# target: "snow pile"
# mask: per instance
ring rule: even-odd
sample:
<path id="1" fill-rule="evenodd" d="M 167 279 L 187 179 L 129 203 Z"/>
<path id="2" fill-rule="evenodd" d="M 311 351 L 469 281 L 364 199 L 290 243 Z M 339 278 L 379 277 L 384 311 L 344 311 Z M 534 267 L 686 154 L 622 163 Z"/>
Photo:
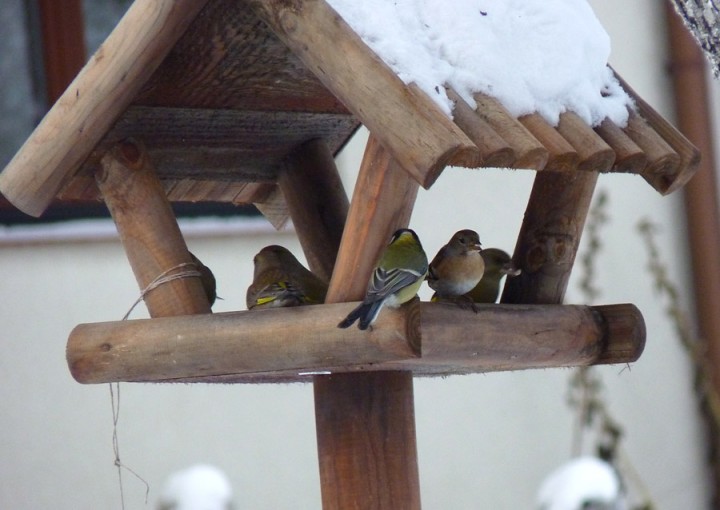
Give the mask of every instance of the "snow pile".
<path id="1" fill-rule="evenodd" d="M 617 474 L 611 465 L 604 461 L 595 457 L 586 456 L 576 458 L 562 465 L 550 474 L 543 482 L 538 493 L 537 506 L 538 510 L 582 510 L 586 509 L 607 510 L 627 510 Z"/>
<path id="2" fill-rule="evenodd" d="M 158 510 L 231 510 L 232 490 L 229 481 L 224 473 L 214 466 L 198 464 L 170 475 L 163 488 L 158 505 Z"/>
<path id="3" fill-rule="evenodd" d="M 447 98 L 443 85 L 447 84 L 475 108 L 472 92 L 483 92 L 498 99 L 515 116 L 537 112 L 555 126 L 563 111 L 575 111 L 586 123 L 596 126 L 606 117 L 623 127 L 627 120 L 627 106 L 632 103 L 607 66 L 610 49 L 609 37 L 585 0 L 448 0 L 443 2 L 422 0 L 327 0 L 375 53 L 387 63 L 405 83 L 415 82 L 450 116 L 453 103 Z"/>

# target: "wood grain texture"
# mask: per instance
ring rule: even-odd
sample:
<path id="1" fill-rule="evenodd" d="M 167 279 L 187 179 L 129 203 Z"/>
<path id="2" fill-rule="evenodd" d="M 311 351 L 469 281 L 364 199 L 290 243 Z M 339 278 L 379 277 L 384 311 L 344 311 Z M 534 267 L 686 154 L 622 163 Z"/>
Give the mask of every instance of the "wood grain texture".
<path id="1" fill-rule="evenodd" d="M 399 310 L 383 310 L 371 331 L 363 332 L 356 328 L 338 329 L 335 324 L 358 303 L 351 303 L 111 322 L 78 325 L 70 334 L 67 346 L 67 359 L 73 377 L 81 383 L 100 383 L 120 381 L 254 382 L 311 381 L 314 373 L 350 374 L 347 379 L 360 392 L 384 376 L 376 375 L 367 383 L 363 380 L 369 372 L 400 371 L 401 375 L 434 376 L 509 370 L 631 362 L 638 359 L 645 345 L 645 325 L 642 315 L 634 305 L 624 304 L 591 307 L 576 305 L 479 305 L 476 313 L 451 304 L 415 302 Z M 315 377 L 335 387 L 337 378 Z M 383 398 L 376 388 L 363 399 L 367 405 L 368 396 Z M 357 422 L 363 425 L 373 420 L 363 415 Z M 332 412 L 323 400 L 323 412 Z M 343 388 L 345 396 L 356 393 Z M 338 431 L 352 429 L 351 423 Z M 338 467 L 328 458 L 332 470 Z"/>
<path id="2" fill-rule="evenodd" d="M 317 139 L 303 144 L 287 158 L 278 178 L 278 185 L 282 191 L 301 244 L 311 270 L 326 282 L 330 281 L 338 252 L 349 207 L 349 201 L 336 167 L 332 154 L 323 140 Z"/>
<path id="3" fill-rule="evenodd" d="M 577 152 L 579 157 L 578 170 L 585 171 L 606 172 L 611 168 L 616 156 L 611 147 L 588 125 L 578 115 L 573 112 L 565 112 L 560 115 L 557 130 L 569 143 Z"/>
<path id="4" fill-rule="evenodd" d="M 453 120 L 478 148 L 480 153 L 480 159 L 477 164 L 478 166 L 503 168 L 512 167 L 515 161 L 515 153 L 511 146 L 498 135 L 495 131 L 474 109 L 451 88 L 446 88 L 448 98 L 454 103 L 453 114 Z"/>
<path id="5" fill-rule="evenodd" d="M 701 155 L 699 150 L 678 130 L 665 119 L 633 90 L 616 72 L 616 77 L 625 91 L 631 96 L 637 108 L 637 112 L 659 137 L 663 139 L 680 158 L 680 164 L 676 166 L 669 163 L 652 165 L 655 160 L 648 153 L 649 165 L 646 172 L 643 176 L 657 191 L 664 195 L 668 194 L 678 189 L 688 182 L 698 169 Z M 642 148 L 647 151 L 629 131 L 630 126 L 628 126 L 627 134 Z"/>
<path id="6" fill-rule="evenodd" d="M 275 36 L 265 23 L 249 8 L 247 2 L 234 0 L 213 0 L 208 2 L 134 100 L 134 105 L 227 110 L 246 110 L 349 114 L 344 105 L 334 96 L 287 46 Z"/>
<path id="7" fill-rule="evenodd" d="M 335 374 L 324 377 L 325 383 L 314 385 L 317 437 L 322 488 L 322 504 L 324 509 L 419 509 L 421 505 L 418 475 L 413 386 L 407 383 L 408 373 L 398 371 L 368 373 L 361 376 L 362 384 L 358 384 L 358 374 Z M 345 398 L 334 398 L 341 394 Z"/>
<path id="8" fill-rule="evenodd" d="M 204 4 L 205 0 L 139 0 L 133 3 L 111 34 L 61 96 L 0 176 L 0 190 L 16 207 L 31 215 L 40 215 L 128 105 L 140 88 L 155 70 Z"/>
<path id="9" fill-rule="evenodd" d="M 648 158 L 644 151 L 616 124 L 606 118 L 600 125 L 595 128 L 595 132 L 612 148 L 615 153 L 615 160 L 610 170 L 616 172 L 643 174 L 648 163 Z"/>
<path id="10" fill-rule="evenodd" d="M 481 93 L 477 93 L 473 96 L 477 104 L 476 113 L 496 131 L 513 149 L 516 157 L 514 167 L 527 169 L 542 170 L 545 166 L 549 157 L 548 150 L 527 130 L 523 124 L 513 117 L 501 103 L 496 99 Z"/>
<path id="11" fill-rule="evenodd" d="M 140 289 L 144 289 L 165 272 L 181 264 L 191 264 L 192 260 L 162 185 L 153 170 L 147 154 L 140 145 L 132 141 L 126 141 L 116 147 L 102 159 L 102 169 L 97 178 L 98 185 L 117 227 L 124 248 Z M 210 313 L 210 306 L 202 287 L 199 277 L 188 277 L 164 283 L 146 294 L 144 300 L 152 317 L 206 313 Z M 187 271 L 192 267 L 174 269 L 170 275 Z"/>
<path id="12" fill-rule="evenodd" d="M 413 85 L 406 86 L 382 60 L 373 53 L 338 14 L 323 0 L 292 1 L 264 0 L 250 0 L 249 4 L 274 32 L 304 63 L 320 80 L 381 142 L 407 171 L 424 187 L 429 188 L 447 164 L 474 167 L 478 158 L 478 149 L 467 137 L 432 100 Z"/>
<path id="13" fill-rule="evenodd" d="M 532 114 L 521 116 L 518 120 L 547 150 L 549 155 L 548 160 L 543 170 L 552 171 L 571 171 L 577 169 L 580 158 L 575 148 L 551 125 L 538 114 Z"/>
<path id="14" fill-rule="evenodd" d="M 412 372 L 381 372 L 373 375 L 361 373 L 350 374 L 341 378 L 322 376 L 314 377 L 315 410 L 323 508 L 403 508 L 411 510 L 420 508 L 420 492 L 415 431 Z M 408 226 L 418 189 L 417 184 L 372 133 L 369 138 L 356 183 L 326 301 L 330 303 L 363 299 L 373 269 L 395 229 Z M 355 434 L 360 423 L 365 431 L 361 436 Z"/>
<path id="15" fill-rule="evenodd" d="M 556 304 L 562 302 L 573 265 L 598 176 L 597 172 L 588 171 L 584 172 L 537 172 L 514 253 L 513 262 L 523 272 L 518 276 L 509 278 L 506 282 L 501 302 L 508 303 Z"/>
<path id="16" fill-rule="evenodd" d="M 255 206 L 271 224 L 277 230 L 284 228 L 290 219 L 289 211 L 285 197 L 280 188 L 275 183 L 269 193 L 265 196 L 263 200 L 256 202 L 252 202 Z"/>

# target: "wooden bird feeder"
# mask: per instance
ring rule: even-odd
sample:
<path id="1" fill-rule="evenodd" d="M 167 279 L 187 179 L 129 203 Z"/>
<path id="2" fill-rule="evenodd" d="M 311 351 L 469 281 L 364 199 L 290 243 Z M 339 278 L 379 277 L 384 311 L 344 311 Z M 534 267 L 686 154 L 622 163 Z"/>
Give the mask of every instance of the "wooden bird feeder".
<path id="1" fill-rule="evenodd" d="M 313 381 L 323 508 L 420 508 L 413 400 L 413 376 L 452 374 L 635 361 L 645 346 L 643 315 L 631 304 L 592 307 L 561 305 L 599 172 L 637 172 L 662 195 L 678 189 L 691 178 L 699 162 L 698 150 L 624 83 L 637 105 L 624 129 L 607 120 L 594 130 L 573 113 L 563 113 L 556 128 L 535 114 L 514 119 L 496 99 L 478 94 L 475 111 L 452 90 L 447 90 L 456 106 L 451 120 L 419 89 L 404 84 L 323 0 L 137 0 L 0 175 L 0 191 L 22 211 L 39 216 L 56 197 L 86 200 L 103 199 L 108 204 L 141 290 L 162 272 L 191 260 L 169 202 L 207 200 L 254 204 L 277 227 L 292 219 L 312 270 L 330 281 L 326 304 L 303 308 L 211 314 L 198 278 L 177 279 L 155 289 L 144 297 L 152 319 L 78 325 L 70 335 L 66 353 L 72 375 L 82 383 L 122 381 L 254 382 Z M 407 225 L 419 186 L 429 188 L 447 166 L 528 168 L 537 172 L 513 259 L 523 273 L 507 283 L 501 304 L 481 306 L 477 315 L 445 304 L 414 302 L 398 311 L 383 311 L 371 332 L 337 329 L 336 324 L 363 295 L 373 263 L 394 230 Z M 332 158 L 362 123 L 371 133 L 351 202 L 344 193 Z"/>

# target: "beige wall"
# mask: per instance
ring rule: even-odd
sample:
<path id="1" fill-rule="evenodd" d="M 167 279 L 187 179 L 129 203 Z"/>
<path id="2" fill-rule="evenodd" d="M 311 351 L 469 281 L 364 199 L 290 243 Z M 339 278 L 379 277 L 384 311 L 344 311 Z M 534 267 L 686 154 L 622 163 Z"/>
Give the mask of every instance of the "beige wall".
<path id="1" fill-rule="evenodd" d="M 83 386 L 71 380 L 64 358 L 65 341 L 72 328 L 79 323 L 121 319 L 138 292 L 119 242 L 103 240 L 0 245 L 1 356 L 0 366 L 0 508 L 120 509 L 117 476 L 113 465 L 111 404 L 107 385 Z M 597 303 L 635 302 L 646 318 L 648 333 L 646 352 L 633 367 L 615 366 L 601 368 L 609 408 L 625 429 L 624 448 L 661 509 L 704 508 L 709 486 L 704 479 L 704 452 L 691 389 L 688 365 L 645 270 L 645 252 L 634 227 L 646 215 L 663 226 L 658 240 L 674 280 L 684 282 L 687 264 L 682 229 L 682 210 L 677 196 L 661 197 L 637 176 L 601 176 L 598 187 L 610 192 L 610 222 L 603 231 L 604 244 L 598 263 L 598 285 L 603 292 Z M 320 508 L 311 385 L 242 386 L 122 384 L 119 435 L 122 460 L 151 484 L 150 508 L 167 473 L 197 462 L 211 462 L 226 471 L 234 487 L 237 509 Z M 417 427 L 423 503 L 426 509 L 531 509 L 537 487 L 546 473 L 569 458 L 574 417 L 565 403 L 570 370 L 560 369 L 419 380 L 415 382 Z M 418 231 L 430 256 L 460 227 L 479 230 L 484 245 L 512 250 L 532 182 L 532 172 L 503 170 L 472 171 L 450 168 L 430 191 L 420 191 L 411 226 Z M 664 50 L 655 38 L 664 30 L 655 1 L 626 2 L 592 2 L 614 40 L 612 63 L 641 94 L 667 114 L 667 83 L 661 76 Z M 217 273 L 221 297 L 214 311 L 244 309 L 244 291 L 251 280 L 251 256 L 266 244 L 279 243 L 301 253 L 293 233 L 242 227 L 226 234 L 188 235 L 188 246 Z M 351 187 L 363 143 L 359 139 L 339 158 L 346 184 Z M 126 508 L 143 508 L 144 487 L 124 472 Z M 574 275 L 567 301 L 582 302 Z M 146 316 L 141 306 L 133 317 Z"/>

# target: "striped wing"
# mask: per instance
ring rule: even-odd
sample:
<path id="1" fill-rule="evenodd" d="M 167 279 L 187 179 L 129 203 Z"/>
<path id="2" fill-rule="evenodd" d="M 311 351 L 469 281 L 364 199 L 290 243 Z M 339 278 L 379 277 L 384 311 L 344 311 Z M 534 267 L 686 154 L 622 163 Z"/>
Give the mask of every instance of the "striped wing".
<path id="1" fill-rule="evenodd" d="M 365 301 L 370 302 L 381 300 L 416 282 L 425 275 L 409 269 L 394 268 L 387 270 L 378 267 L 373 274 Z"/>

